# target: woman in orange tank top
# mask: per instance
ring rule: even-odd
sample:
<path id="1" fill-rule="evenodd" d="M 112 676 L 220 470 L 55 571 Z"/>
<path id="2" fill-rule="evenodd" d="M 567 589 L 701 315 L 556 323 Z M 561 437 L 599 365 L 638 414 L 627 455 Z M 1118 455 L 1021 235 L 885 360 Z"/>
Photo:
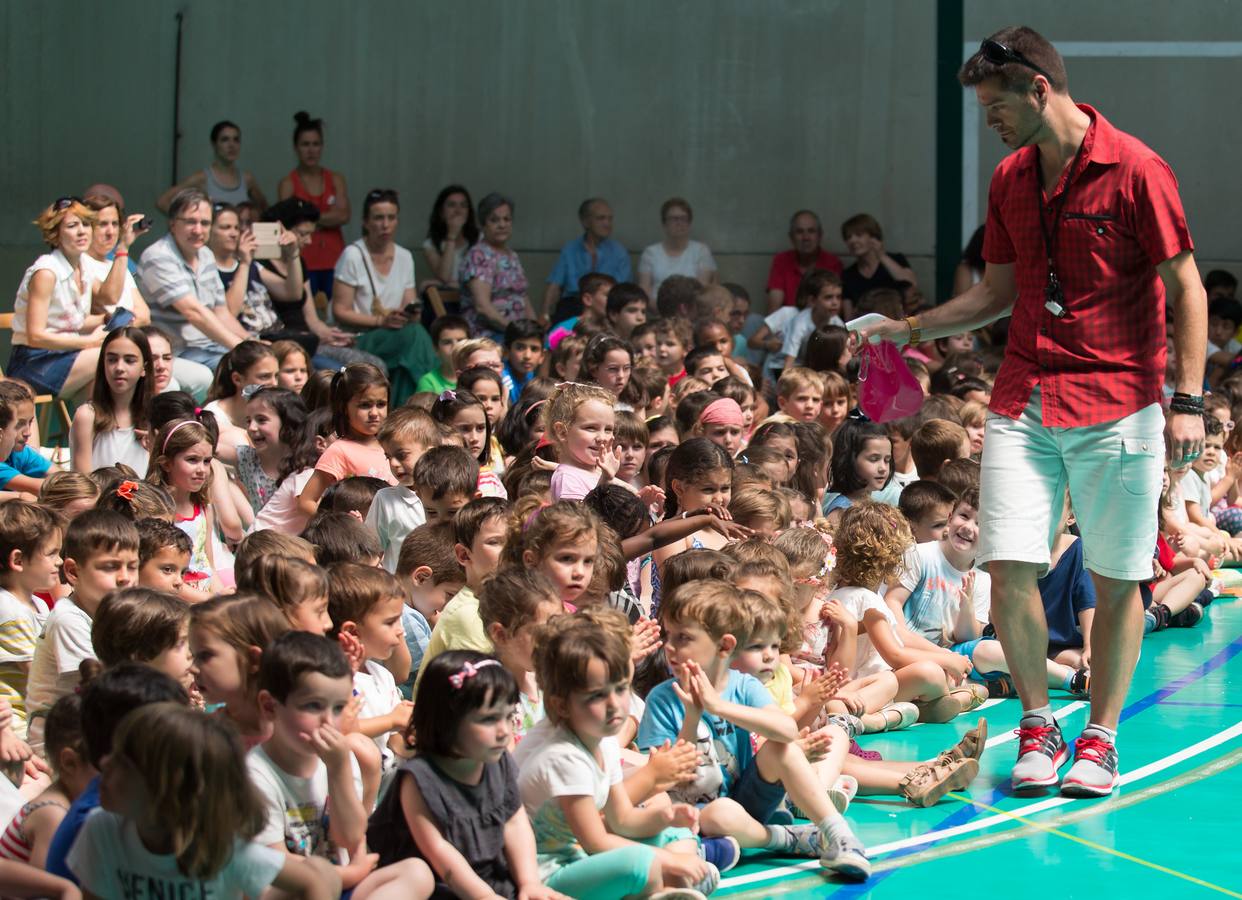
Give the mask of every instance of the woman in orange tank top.
<path id="1" fill-rule="evenodd" d="M 313 295 L 321 292 L 331 298 L 334 267 L 344 247 L 341 227 L 350 221 L 351 211 L 345 177 L 320 165 L 323 141 L 322 119 L 313 119 L 303 110 L 295 115 L 294 147 L 298 157 L 298 166 L 280 181 L 278 188 L 279 199 L 298 197 L 316 206 L 320 212 L 320 217 L 310 243 L 301 252 Z"/>

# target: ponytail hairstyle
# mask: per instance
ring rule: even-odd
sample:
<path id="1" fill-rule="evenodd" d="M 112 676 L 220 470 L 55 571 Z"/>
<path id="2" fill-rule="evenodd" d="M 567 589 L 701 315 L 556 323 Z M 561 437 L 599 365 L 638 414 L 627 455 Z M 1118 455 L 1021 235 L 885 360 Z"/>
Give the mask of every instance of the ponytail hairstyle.
<path id="1" fill-rule="evenodd" d="M 135 522 L 145 518 L 157 518 L 172 524 L 175 520 L 176 510 L 174 499 L 164 487 L 149 480 L 144 481 L 135 476 L 114 479 L 104 487 L 95 508 L 118 512 Z"/>
<path id="2" fill-rule="evenodd" d="M 725 450 L 706 438 L 693 438 L 678 445 L 671 453 L 664 476 L 665 502 L 665 518 L 668 519 L 679 512 L 677 498 L 672 486 L 674 479 L 683 483 L 692 483 L 710 473 L 721 470 L 733 472 L 733 461 Z"/>
<path id="3" fill-rule="evenodd" d="M 476 407 L 482 412 L 485 429 L 485 438 L 477 459 L 480 465 L 489 464 L 492 432 L 490 422 L 486 414 L 486 410 L 481 401 L 472 393 L 466 389 L 456 390 L 449 389 L 442 392 L 434 402 L 430 411 L 433 418 L 438 422 L 451 427 L 456 416 L 466 409 Z"/>
<path id="4" fill-rule="evenodd" d="M 495 434 L 505 452 L 512 456 L 517 456 L 526 448 L 537 442 L 536 434 L 542 436 L 540 411 L 555 390 L 555 383 L 552 379 L 535 376 L 524 386 L 516 402 L 511 405 L 496 428 Z"/>
<path id="5" fill-rule="evenodd" d="M 319 369 L 308 372 L 308 379 L 301 392 L 303 401 L 308 410 L 331 409 L 331 384 L 336 373 L 326 369 Z"/>
<path id="6" fill-rule="evenodd" d="M 541 561 L 554 545 L 596 538 L 601 522 L 593 509 L 579 502 L 563 501 L 548 504 L 533 496 L 523 498 L 513 506 L 508 539 L 502 552 L 501 562 L 520 567 L 528 567 L 522 556 L 530 550 L 536 559 Z"/>
<path id="7" fill-rule="evenodd" d="M 234 382 L 234 376 L 242 376 L 261 361 L 267 358 L 277 359 L 268 345 L 254 340 L 247 340 L 239 343 L 224 355 L 217 367 L 213 381 L 207 396 L 209 401 L 230 398 L 238 394 L 243 386 Z"/>
<path id="8" fill-rule="evenodd" d="M 216 418 L 213 413 L 198 406 L 191 395 L 183 391 L 168 391 L 154 396 L 151 402 L 150 425 L 153 430 L 159 429 L 171 422 L 190 418 L 200 423 L 211 436 L 210 441 L 214 447 L 218 443 L 219 430 Z"/>
<path id="9" fill-rule="evenodd" d="M 353 363 L 342 368 L 332 376 L 330 386 L 331 407 L 333 416 L 333 429 L 340 439 L 353 439 L 354 435 L 349 423 L 348 404 L 353 398 L 369 388 L 380 387 L 387 393 L 389 389 L 389 381 L 376 366 L 368 363 Z"/>
<path id="10" fill-rule="evenodd" d="M 279 478 L 281 482 L 290 475 L 315 466 L 322 452 L 332 440 L 332 413 L 327 407 L 321 407 L 310 411 L 305 417 L 300 431 L 291 444 L 291 452 L 280 472 Z"/>
<path id="11" fill-rule="evenodd" d="M 106 360 L 109 346 L 119 339 L 127 339 L 137 347 L 142 359 L 142 374 L 136 382 L 129 406 L 131 421 L 134 428 L 144 430 L 148 429 L 148 410 L 153 394 L 154 377 L 153 358 L 147 335 L 137 327 L 127 326 L 110 332 L 101 345 L 91 397 L 91 402 L 94 412 L 93 437 L 115 428 L 115 401 L 108 386 L 106 375 Z"/>

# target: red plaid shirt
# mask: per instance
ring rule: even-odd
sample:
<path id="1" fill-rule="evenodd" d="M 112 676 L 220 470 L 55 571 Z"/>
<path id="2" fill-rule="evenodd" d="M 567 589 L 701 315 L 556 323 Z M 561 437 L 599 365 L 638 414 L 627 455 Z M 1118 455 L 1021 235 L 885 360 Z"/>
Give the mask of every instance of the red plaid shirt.
<path id="1" fill-rule="evenodd" d="M 1007 351 L 992 393 L 991 411 L 1010 418 L 1019 418 L 1038 383 L 1045 427 L 1082 426 L 1117 420 L 1161 400 L 1166 358 L 1165 291 L 1155 265 L 1193 248 L 1173 172 L 1159 156 L 1135 138 L 1116 129 L 1090 105 L 1078 105 L 1091 118 L 1077 166 L 1063 174 L 1051 197 L 1037 200 L 1038 160 L 1036 147 L 1022 148 L 999 163 L 991 182 L 983 258 L 994 264 L 1014 264 L 1018 295 L 1013 308 Z M 1053 258 L 1068 315 L 1059 319 L 1045 308 L 1048 260 L 1039 217 L 1051 228 L 1051 218 L 1067 189 L 1055 238 Z"/>

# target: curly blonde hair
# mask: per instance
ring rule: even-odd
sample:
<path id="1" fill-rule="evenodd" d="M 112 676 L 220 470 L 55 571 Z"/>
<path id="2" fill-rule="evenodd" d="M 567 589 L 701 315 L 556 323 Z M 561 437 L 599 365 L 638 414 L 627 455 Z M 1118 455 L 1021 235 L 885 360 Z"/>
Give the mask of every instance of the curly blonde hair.
<path id="1" fill-rule="evenodd" d="M 568 382 L 558 386 L 543 408 L 542 423 L 545 435 L 550 439 L 557 437 L 553 426 L 559 423 L 568 428 L 575 422 L 578 409 L 586 403 L 595 400 L 611 408 L 615 407 L 616 397 L 600 385 Z"/>
<path id="2" fill-rule="evenodd" d="M 834 535 L 836 554 L 836 585 L 841 586 L 856 586 L 873 590 L 896 572 L 901 562 L 905 551 L 914 541 L 908 523 L 896 508 L 886 504 L 868 500 L 857 503 L 845 510 Z"/>

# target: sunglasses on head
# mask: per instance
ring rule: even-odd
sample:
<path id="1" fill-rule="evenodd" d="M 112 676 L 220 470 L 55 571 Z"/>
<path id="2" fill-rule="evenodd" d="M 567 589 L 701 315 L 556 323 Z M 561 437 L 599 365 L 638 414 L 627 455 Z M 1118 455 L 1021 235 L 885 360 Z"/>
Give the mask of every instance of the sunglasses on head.
<path id="1" fill-rule="evenodd" d="M 998 41 L 989 38 L 982 41 L 980 47 L 980 51 L 988 62 L 994 65 L 1001 66 L 1009 64 L 1015 64 L 1025 67 L 1042 75 L 1051 82 L 1052 78 L 1046 70 L 1032 62 L 1020 52 Z"/>
<path id="2" fill-rule="evenodd" d="M 74 196 L 65 196 L 57 199 L 53 205 L 53 212 L 59 212 L 69 208 L 75 203 L 82 204 L 83 202 L 81 198 Z"/>
<path id="3" fill-rule="evenodd" d="M 370 202 L 380 202 L 382 201 L 397 202 L 399 198 L 398 191 L 391 189 L 375 189 L 366 194 L 366 200 Z"/>

